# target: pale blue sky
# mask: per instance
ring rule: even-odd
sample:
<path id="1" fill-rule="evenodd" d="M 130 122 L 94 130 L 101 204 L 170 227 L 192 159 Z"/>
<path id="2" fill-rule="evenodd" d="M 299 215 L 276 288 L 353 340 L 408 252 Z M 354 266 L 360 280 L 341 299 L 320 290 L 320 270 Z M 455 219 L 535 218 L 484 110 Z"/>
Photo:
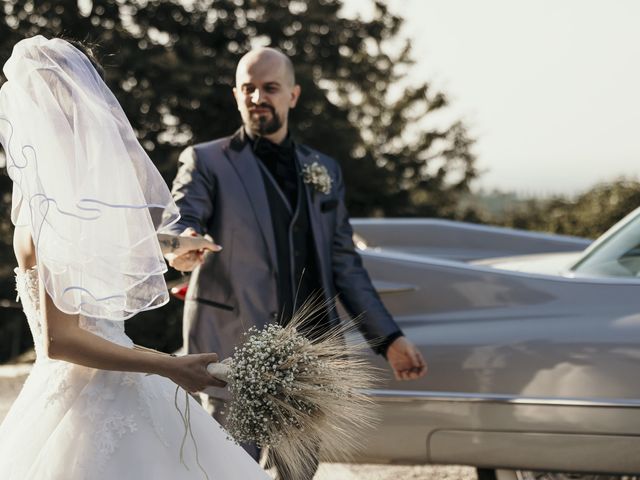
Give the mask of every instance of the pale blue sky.
<path id="1" fill-rule="evenodd" d="M 599 182 L 622 176 L 640 178 L 640 0 L 388 0 L 388 4 L 407 20 L 403 34 L 412 41 L 417 62 L 411 73 L 415 80 L 428 80 L 449 95 L 453 115 L 464 119 L 477 139 L 478 166 L 485 172 L 474 186 L 516 191 L 525 194 L 577 193 Z M 369 16 L 371 0 L 345 0 L 345 13 Z"/>
<path id="2" fill-rule="evenodd" d="M 449 94 L 455 114 L 463 117 L 478 140 L 476 148 L 480 167 L 486 171 L 475 186 L 516 191 L 527 194 L 576 193 L 600 181 L 609 180 L 621 175 L 640 178 L 640 14 L 640 0 L 390 0 L 391 7 L 407 19 L 404 35 L 412 40 L 417 64 L 412 72 L 416 79 L 429 80 Z M 369 0 L 346 0 L 347 13 L 365 12 Z"/>

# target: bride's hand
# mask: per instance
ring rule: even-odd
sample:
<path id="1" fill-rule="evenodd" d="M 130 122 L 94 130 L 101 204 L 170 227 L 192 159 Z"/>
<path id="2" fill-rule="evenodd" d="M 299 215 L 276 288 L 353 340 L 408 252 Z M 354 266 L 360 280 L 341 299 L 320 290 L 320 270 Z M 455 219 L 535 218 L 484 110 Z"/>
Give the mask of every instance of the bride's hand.
<path id="1" fill-rule="evenodd" d="M 218 356 L 214 353 L 209 353 L 205 354 L 192 354 L 171 358 L 170 365 L 168 370 L 166 376 L 185 390 L 192 393 L 202 391 L 208 387 L 212 386 L 219 387 L 225 387 L 226 383 L 214 377 L 207 372 L 207 364 L 218 362 Z"/>

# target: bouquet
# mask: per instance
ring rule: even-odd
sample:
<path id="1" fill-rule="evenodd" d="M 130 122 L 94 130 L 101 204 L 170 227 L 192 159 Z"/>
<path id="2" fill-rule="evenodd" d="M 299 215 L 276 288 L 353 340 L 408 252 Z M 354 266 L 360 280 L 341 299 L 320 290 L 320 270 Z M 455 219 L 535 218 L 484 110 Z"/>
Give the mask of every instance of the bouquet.
<path id="1" fill-rule="evenodd" d="M 302 472 L 309 456 L 321 455 L 326 459 L 343 458 L 345 453 L 357 448 L 363 430 L 375 423 L 374 403 L 363 391 L 373 387 L 378 371 L 364 359 L 365 342 L 355 345 L 345 343 L 344 334 L 353 329 L 356 322 L 351 321 L 321 333 L 314 339 L 307 338 L 300 332 L 324 312 L 316 301 L 304 305 L 287 325 L 271 324 L 262 329 L 251 328 L 246 332 L 243 343 L 235 348 L 233 356 L 219 363 L 208 365 L 208 371 L 214 376 L 228 382 L 232 398 L 228 413 L 228 432 L 238 442 L 253 442 L 263 448 L 268 447 L 271 454 L 290 470 L 293 478 L 298 478 L 297 472 Z"/>

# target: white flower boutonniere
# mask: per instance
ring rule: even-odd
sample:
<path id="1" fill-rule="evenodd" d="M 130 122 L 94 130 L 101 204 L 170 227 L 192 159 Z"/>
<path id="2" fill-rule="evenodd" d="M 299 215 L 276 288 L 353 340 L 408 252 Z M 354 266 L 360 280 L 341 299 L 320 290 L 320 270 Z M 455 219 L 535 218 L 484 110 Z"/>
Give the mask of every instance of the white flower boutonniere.
<path id="1" fill-rule="evenodd" d="M 326 167 L 314 161 L 313 163 L 304 165 L 302 171 L 302 175 L 304 183 L 311 185 L 319 192 L 324 194 L 328 194 L 331 192 L 333 180 L 330 175 Z"/>

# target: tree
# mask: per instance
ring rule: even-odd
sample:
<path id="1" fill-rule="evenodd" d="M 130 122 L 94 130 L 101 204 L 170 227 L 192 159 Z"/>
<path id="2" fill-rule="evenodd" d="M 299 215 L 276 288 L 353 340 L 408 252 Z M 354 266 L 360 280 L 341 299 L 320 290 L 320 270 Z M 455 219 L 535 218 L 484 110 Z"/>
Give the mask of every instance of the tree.
<path id="1" fill-rule="evenodd" d="M 640 182 L 629 180 L 622 179 L 609 183 L 602 183 L 579 195 L 574 200 L 559 196 L 546 200 L 530 200 L 506 213 L 501 219 L 494 219 L 493 223 L 521 229 L 534 230 L 592 238 L 596 238 L 602 234 L 614 224 L 640 205 Z"/>
<path id="2" fill-rule="evenodd" d="M 459 197 L 476 174 L 469 136 L 461 122 L 442 129 L 429 129 L 421 122 L 446 106 L 446 97 L 425 83 L 413 87 L 403 80 L 412 63 L 409 44 L 394 52 L 403 20 L 389 11 L 382 1 L 371 2 L 373 17 L 367 20 L 341 17 L 342 0 L 98 0 L 92 1 L 8 0 L 0 6 L 0 61 L 6 61 L 15 42 L 32 35 L 61 36 L 97 42 L 106 72 L 106 79 L 132 123 L 140 141 L 168 182 L 175 176 L 177 155 L 184 146 L 230 134 L 241 125 L 231 92 L 237 62 L 244 53 L 256 45 L 275 45 L 292 58 L 304 96 L 292 116 L 295 138 L 338 159 L 343 168 L 352 215 L 428 215 L 453 217 Z M 8 222 L 9 182 L 1 182 L 3 221 Z M 3 228 L 4 256 L 0 262 L 10 265 L 10 228 Z M 166 350 L 172 348 L 165 335 L 145 344 Z M 139 318 L 160 318 L 151 311 Z M 172 321 L 172 329 L 179 335 L 179 325 Z M 172 309 L 163 315 L 176 319 Z M 5 276 L 5 285 L 12 281 Z"/>
<path id="3" fill-rule="evenodd" d="M 39 33 L 48 36 L 64 35 L 80 39 L 91 38 L 103 46 L 108 81 L 137 131 L 140 140 L 168 180 L 174 175 L 176 154 L 185 145 L 232 133 L 241 124 L 231 95 L 235 65 L 242 54 L 257 44 L 269 44 L 280 48 L 293 59 L 304 97 L 292 115 L 296 138 L 339 159 L 344 168 L 352 214 L 427 215 L 453 216 L 459 196 L 477 174 L 471 149 L 472 142 L 460 121 L 440 130 L 420 127 L 425 118 L 446 106 L 446 97 L 426 84 L 407 86 L 403 79 L 412 63 L 409 43 L 394 53 L 403 19 L 391 13 L 381 1 L 373 2 L 373 19 L 348 19 L 340 16 L 341 0 L 276 1 L 256 0 L 145 1 L 119 0 L 94 1 L 86 12 L 81 10 L 77 1 L 14 0 L 6 3 L 0 18 L 0 56 L 7 59 L 12 45 L 21 38 Z"/>

